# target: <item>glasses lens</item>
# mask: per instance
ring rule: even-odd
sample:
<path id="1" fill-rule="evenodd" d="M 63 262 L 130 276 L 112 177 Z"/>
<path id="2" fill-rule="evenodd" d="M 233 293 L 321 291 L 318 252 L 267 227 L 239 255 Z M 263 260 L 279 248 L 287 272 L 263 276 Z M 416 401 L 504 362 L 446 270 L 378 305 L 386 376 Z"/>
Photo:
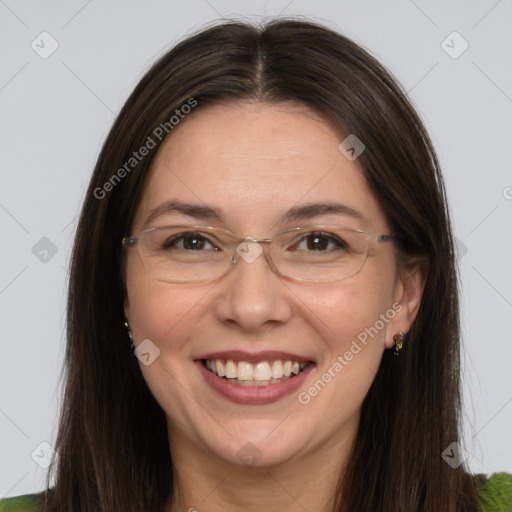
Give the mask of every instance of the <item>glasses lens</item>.
<path id="1" fill-rule="evenodd" d="M 220 276 L 229 268 L 231 260 L 232 241 L 229 236 L 221 231 L 206 227 L 202 228 L 194 228 L 183 226 L 171 226 L 151 229 L 143 232 L 140 238 L 139 251 L 143 265 L 150 274 L 156 279 L 168 282 L 189 282 L 213 280 Z"/>
<path id="2" fill-rule="evenodd" d="M 367 257 L 368 251 L 369 238 L 366 233 L 337 226 L 317 226 L 319 227 L 302 228 L 281 233 L 274 240 L 275 245 L 272 257 L 277 270 L 283 275 L 301 280 L 323 282 L 342 280 L 357 274 L 361 269 Z"/>
<path id="3" fill-rule="evenodd" d="M 169 226 L 149 229 L 141 234 L 138 246 L 142 263 L 151 276 L 158 280 L 179 283 L 197 282 L 213 280 L 223 275 L 229 268 L 240 241 L 229 233 L 216 228 L 193 226 Z M 343 280 L 356 274 L 360 271 L 368 255 L 369 237 L 367 233 L 338 226 L 313 226 L 293 229 L 277 234 L 270 245 L 270 258 L 279 273 L 290 278 L 307 281 L 324 282 Z M 253 259 L 242 258 L 247 263 L 252 263 Z"/>

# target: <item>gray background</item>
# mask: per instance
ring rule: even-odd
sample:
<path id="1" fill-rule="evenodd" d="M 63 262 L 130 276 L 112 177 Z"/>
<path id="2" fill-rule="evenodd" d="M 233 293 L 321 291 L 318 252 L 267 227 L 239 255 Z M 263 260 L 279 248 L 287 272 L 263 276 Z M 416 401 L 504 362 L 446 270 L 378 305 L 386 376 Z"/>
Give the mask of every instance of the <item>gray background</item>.
<path id="1" fill-rule="evenodd" d="M 32 1 L 0 0 L 0 170 L 0 316 L 0 498 L 43 489 L 44 467 L 54 440 L 60 392 L 58 385 L 64 346 L 65 299 L 68 261 L 78 213 L 95 159 L 116 113 L 147 67 L 177 40 L 217 18 L 237 16 L 252 19 L 277 15 L 304 15 L 341 31 L 366 47 L 399 78 L 422 116 L 437 148 L 447 184 L 459 248 L 463 295 L 465 434 L 468 462 L 472 472 L 512 471 L 512 381 L 511 377 L 512 259 L 512 181 L 510 148 L 512 143 L 512 1 L 488 1 L 367 1 L 289 0 L 237 2 L 224 0 L 154 1 Z M 45 31 L 59 44 L 57 50 L 47 57 L 53 43 Z M 460 56 L 466 40 L 469 46 Z"/>

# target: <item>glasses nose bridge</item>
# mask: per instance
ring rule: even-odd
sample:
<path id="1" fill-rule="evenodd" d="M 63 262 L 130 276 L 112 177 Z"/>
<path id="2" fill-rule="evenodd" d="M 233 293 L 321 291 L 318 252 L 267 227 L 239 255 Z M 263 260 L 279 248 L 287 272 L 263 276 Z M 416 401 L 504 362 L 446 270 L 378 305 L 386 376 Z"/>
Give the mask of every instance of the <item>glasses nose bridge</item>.
<path id="1" fill-rule="evenodd" d="M 249 240 L 247 241 L 251 241 L 254 243 L 262 243 L 260 244 L 266 243 L 270 245 L 270 243 L 274 240 L 272 239 L 254 239 L 250 237 L 249 237 L 243 241 Z"/>
<path id="2" fill-rule="evenodd" d="M 240 254 L 240 247 L 245 243 L 255 243 L 261 246 L 263 255 L 269 266 L 272 271 L 276 273 L 275 265 L 269 253 L 269 251 L 265 249 L 270 246 L 274 239 L 265 238 L 267 239 L 256 239 L 252 237 L 246 237 L 236 245 L 233 256 L 232 256 L 230 268 L 232 268 L 238 261 L 240 259 L 244 260 L 248 264 L 252 263 L 259 257 L 258 253 L 258 256 L 252 260 L 248 260 Z"/>

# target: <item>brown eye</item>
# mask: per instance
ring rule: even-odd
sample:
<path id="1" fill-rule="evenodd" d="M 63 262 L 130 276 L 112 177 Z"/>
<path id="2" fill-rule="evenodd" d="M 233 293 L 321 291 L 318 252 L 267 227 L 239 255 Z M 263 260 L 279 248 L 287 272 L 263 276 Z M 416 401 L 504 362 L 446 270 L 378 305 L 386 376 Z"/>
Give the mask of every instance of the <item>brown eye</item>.
<path id="1" fill-rule="evenodd" d="M 321 252 L 336 248 L 346 248 L 345 242 L 337 237 L 324 233 L 318 232 L 316 233 L 311 233 L 303 237 L 301 241 L 297 244 L 296 248 L 300 250 L 315 251 Z"/>
<path id="2" fill-rule="evenodd" d="M 198 233 L 186 233 L 173 237 L 164 243 L 163 248 L 168 249 L 175 247 L 179 249 L 195 251 L 199 251 L 205 249 L 205 244 L 210 244 L 214 250 L 217 250 L 209 241 L 208 239 Z"/>

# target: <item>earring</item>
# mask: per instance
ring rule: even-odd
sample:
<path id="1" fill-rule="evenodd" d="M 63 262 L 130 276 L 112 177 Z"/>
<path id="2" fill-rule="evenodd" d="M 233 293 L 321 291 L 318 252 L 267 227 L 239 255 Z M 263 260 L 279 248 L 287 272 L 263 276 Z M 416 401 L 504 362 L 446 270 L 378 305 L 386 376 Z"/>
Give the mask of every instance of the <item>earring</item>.
<path id="1" fill-rule="evenodd" d="M 395 344 L 394 356 L 398 356 L 401 349 L 402 349 L 403 345 L 403 339 L 405 335 L 402 331 L 399 332 L 393 336 L 393 340 Z"/>
<path id="2" fill-rule="evenodd" d="M 135 347 L 133 341 L 133 337 L 131 329 L 129 326 L 130 325 L 126 322 L 124 322 L 124 325 L 127 331 L 127 334 L 130 341 L 130 347 L 133 353 L 135 351 Z"/>

